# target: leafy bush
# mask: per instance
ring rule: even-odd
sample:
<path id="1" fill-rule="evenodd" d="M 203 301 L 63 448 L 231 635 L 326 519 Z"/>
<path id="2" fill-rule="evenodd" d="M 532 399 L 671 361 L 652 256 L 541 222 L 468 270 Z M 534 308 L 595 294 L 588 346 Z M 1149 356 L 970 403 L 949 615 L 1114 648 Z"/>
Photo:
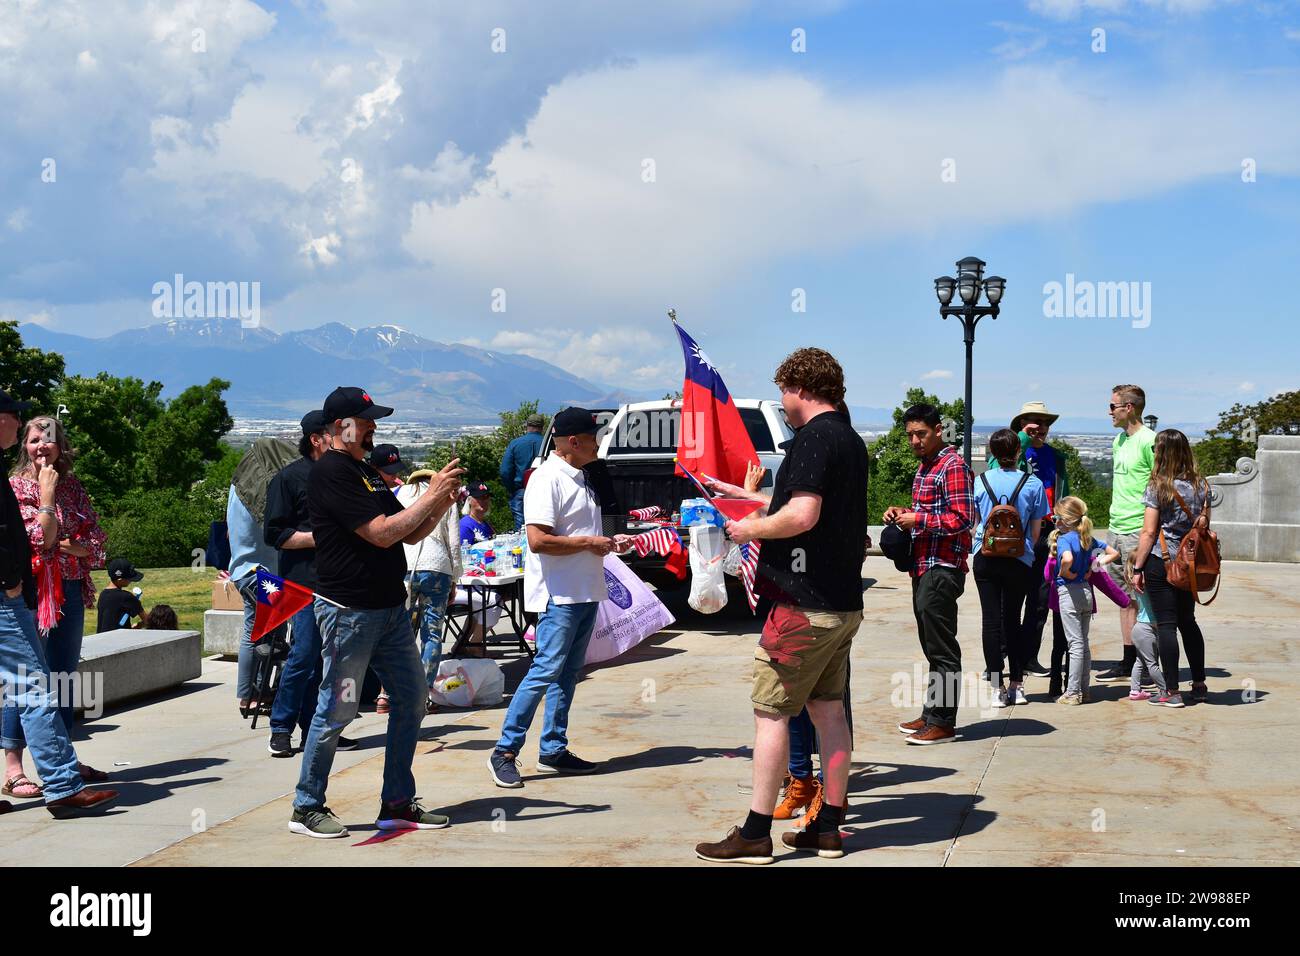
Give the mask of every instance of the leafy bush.
<path id="1" fill-rule="evenodd" d="M 205 548 L 213 515 L 210 505 L 171 488 L 154 490 L 138 490 L 130 492 L 117 502 L 112 513 L 101 520 L 107 536 L 107 559 L 126 558 L 138 567 L 164 568 L 190 565 L 194 559 L 193 550 Z"/>

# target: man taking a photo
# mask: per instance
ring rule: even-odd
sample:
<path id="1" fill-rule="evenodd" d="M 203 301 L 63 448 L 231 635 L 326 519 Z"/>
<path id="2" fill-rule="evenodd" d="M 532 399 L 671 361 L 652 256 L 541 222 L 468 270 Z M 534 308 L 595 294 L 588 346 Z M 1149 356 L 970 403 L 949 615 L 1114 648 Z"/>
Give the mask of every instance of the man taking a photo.
<path id="1" fill-rule="evenodd" d="M 423 495 L 407 510 L 387 487 L 377 470 L 363 459 L 374 447 L 375 420 L 393 414 L 393 409 L 376 405 L 362 388 L 340 386 L 326 399 L 323 410 L 331 445 L 313 466 L 308 482 L 308 507 L 316 549 L 317 595 L 314 612 L 321 632 L 324 663 L 320 696 L 308 735 L 289 830 L 317 838 L 341 838 L 349 833 L 325 804 L 325 792 L 339 735 L 356 714 L 366 667 L 373 667 L 390 696 L 381 806 L 376 825 L 381 829 L 428 829 L 448 826 L 448 817 L 426 811 L 417 800 L 412 765 L 419 727 L 425 713 L 427 687 L 406 608 L 404 543 L 413 544 L 426 537 L 454 501 L 462 470 L 455 459 L 439 472 Z"/>

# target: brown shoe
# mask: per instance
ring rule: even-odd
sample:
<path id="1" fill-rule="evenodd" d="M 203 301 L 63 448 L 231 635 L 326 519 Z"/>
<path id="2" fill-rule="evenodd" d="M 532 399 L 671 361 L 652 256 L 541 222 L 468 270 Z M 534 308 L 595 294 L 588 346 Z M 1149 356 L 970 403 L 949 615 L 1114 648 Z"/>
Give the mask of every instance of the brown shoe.
<path id="1" fill-rule="evenodd" d="M 924 730 L 927 725 L 926 719 L 922 717 L 914 720 L 898 724 L 898 729 L 901 733 L 910 735 Z"/>
<path id="2" fill-rule="evenodd" d="M 822 786 L 816 776 L 811 774 L 803 778 L 793 776 L 786 790 L 784 798 L 776 807 L 773 815 L 775 820 L 785 820 L 794 819 L 806 808 L 810 807 L 820 797 Z"/>
<path id="3" fill-rule="evenodd" d="M 821 858 L 839 858 L 843 856 L 841 835 L 838 831 L 821 833 L 811 829 L 792 831 L 782 834 L 782 842 L 786 847 L 797 851 L 814 852 Z"/>
<path id="4" fill-rule="evenodd" d="M 935 725 L 929 725 L 923 730 L 913 734 L 907 738 L 906 743 L 911 744 L 924 745 L 939 744 L 953 741 L 956 735 L 954 728 L 946 728 Z"/>
<path id="5" fill-rule="evenodd" d="M 390 702 L 387 695 L 380 695 L 376 698 L 375 713 L 378 715 L 384 715 L 390 713 Z"/>
<path id="6" fill-rule="evenodd" d="M 698 858 L 711 862 L 738 863 L 762 865 L 774 862 L 772 854 L 773 848 L 770 836 L 757 840 L 746 840 L 740 836 L 740 827 L 734 825 L 724 839 L 716 843 L 702 843 L 697 845 L 695 849 Z"/>
<path id="7" fill-rule="evenodd" d="M 70 796 L 46 804 L 46 809 L 57 819 L 66 819 L 99 811 L 118 798 L 120 792 L 113 790 L 98 790 L 86 788 Z"/>

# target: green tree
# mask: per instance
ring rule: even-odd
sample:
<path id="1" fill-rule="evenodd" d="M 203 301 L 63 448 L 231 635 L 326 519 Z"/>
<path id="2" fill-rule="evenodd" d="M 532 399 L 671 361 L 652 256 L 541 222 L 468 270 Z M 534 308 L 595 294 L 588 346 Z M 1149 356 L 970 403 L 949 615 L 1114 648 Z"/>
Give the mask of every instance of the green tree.
<path id="1" fill-rule="evenodd" d="M 1206 475 L 1235 471 L 1236 461 L 1243 457 L 1254 457 L 1257 435 L 1274 434 L 1300 434 L 1300 390 L 1278 394 L 1259 403 L 1249 404 L 1236 403 L 1228 411 L 1221 413 L 1217 424 L 1207 431 L 1207 437 L 1194 446 L 1199 470 Z"/>
<path id="2" fill-rule="evenodd" d="M 139 567 L 184 567 L 193 561 L 195 549 L 205 549 L 212 515 L 204 503 L 177 489 L 172 488 L 144 490 L 136 488 L 115 502 L 111 514 L 103 518 L 103 526 L 107 536 L 107 556 L 109 560 L 119 557 L 126 557 Z"/>
<path id="3" fill-rule="evenodd" d="M 1067 442 L 1059 438 L 1052 438 L 1049 443 L 1064 456 L 1066 463 L 1066 471 L 1071 495 L 1081 498 L 1088 505 L 1088 515 L 1096 528 L 1108 528 L 1111 489 L 1100 485 L 1084 464 L 1077 450 Z"/>
<path id="4" fill-rule="evenodd" d="M 54 415 L 57 408 L 52 399 L 55 388 L 64 377 L 65 365 L 63 357 L 56 353 L 24 346 L 16 321 L 1 321 L 0 326 L 0 387 L 17 400 L 33 402 L 33 413 Z"/>
<path id="5" fill-rule="evenodd" d="M 144 487 L 156 488 L 169 487 L 185 489 L 203 476 L 208 463 L 221 458 L 225 446 L 219 440 L 234 426 L 222 394 L 232 383 L 214 377 L 206 385 L 189 387 L 168 402 L 163 413 L 148 424 L 142 439 L 141 482 Z"/>
<path id="6" fill-rule="evenodd" d="M 129 491 L 142 486 L 144 479 L 140 464 L 143 436 L 166 409 L 160 397 L 162 386 L 157 381 L 146 384 L 136 377 L 118 378 L 102 372 L 93 378 L 74 376 L 65 378 L 54 391 L 51 400 L 66 405 L 69 410 L 64 419 L 70 442 L 77 453 L 76 473 L 99 508 L 106 510 Z"/>
<path id="7" fill-rule="evenodd" d="M 498 413 L 501 422 L 492 437 L 500 446 L 502 456 L 506 446 L 515 438 L 523 435 L 526 429 L 526 420 L 529 415 L 537 413 L 539 408 L 539 400 L 523 401 L 516 409 Z M 543 414 L 543 425 L 542 430 L 544 434 L 552 417 Z"/>

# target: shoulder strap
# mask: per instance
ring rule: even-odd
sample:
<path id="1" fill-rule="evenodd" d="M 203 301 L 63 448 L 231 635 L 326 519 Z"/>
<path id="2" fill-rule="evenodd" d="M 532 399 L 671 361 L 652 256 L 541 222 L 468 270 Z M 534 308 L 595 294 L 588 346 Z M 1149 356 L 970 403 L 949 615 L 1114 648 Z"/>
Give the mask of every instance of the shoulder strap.
<path id="1" fill-rule="evenodd" d="M 980 474 L 981 481 L 986 491 L 994 506 L 998 503 L 997 496 L 994 492 L 987 478 L 987 473 L 985 472 Z"/>
<path id="2" fill-rule="evenodd" d="M 1008 502 L 1014 504 L 1027 481 L 1029 476 L 1028 473 L 1023 474 L 1015 488 Z"/>

